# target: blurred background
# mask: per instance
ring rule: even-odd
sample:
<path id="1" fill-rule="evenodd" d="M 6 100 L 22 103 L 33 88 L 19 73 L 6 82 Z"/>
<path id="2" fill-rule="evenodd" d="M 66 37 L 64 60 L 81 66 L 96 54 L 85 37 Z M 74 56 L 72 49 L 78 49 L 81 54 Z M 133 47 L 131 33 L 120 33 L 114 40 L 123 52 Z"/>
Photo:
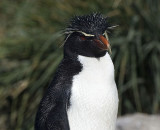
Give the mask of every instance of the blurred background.
<path id="1" fill-rule="evenodd" d="M 101 12 L 104 16 L 108 16 L 110 24 L 116 24 L 121 25 L 109 34 L 112 48 L 112 57 L 115 67 L 116 82 L 118 87 L 119 95 L 119 116 L 130 114 L 137 112 L 151 114 L 160 114 L 160 0 L 74 0 L 0 0 L 0 130 L 33 130 L 36 111 L 41 98 L 53 77 L 56 68 L 63 56 L 62 51 L 62 47 L 60 47 L 63 43 L 64 37 L 62 33 L 71 17 L 75 15 L 81 15 L 93 12 Z"/>

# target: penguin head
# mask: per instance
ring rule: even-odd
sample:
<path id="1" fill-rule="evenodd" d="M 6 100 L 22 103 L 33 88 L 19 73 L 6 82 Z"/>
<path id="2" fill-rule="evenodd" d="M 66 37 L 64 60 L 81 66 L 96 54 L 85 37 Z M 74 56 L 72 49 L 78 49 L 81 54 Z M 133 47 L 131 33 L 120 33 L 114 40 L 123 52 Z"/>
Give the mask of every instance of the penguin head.
<path id="1" fill-rule="evenodd" d="M 111 50 L 107 33 L 107 30 L 113 27 L 108 24 L 107 19 L 100 14 L 96 13 L 91 14 L 81 16 L 77 16 L 72 19 L 71 20 L 69 26 L 67 27 L 65 32 L 66 36 L 64 47 L 64 53 L 66 53 L 68 55 L 80 55 L 90 57 L 101 57 L 105 55 L 107 51 L 108 52 L 111 53 Z"/>

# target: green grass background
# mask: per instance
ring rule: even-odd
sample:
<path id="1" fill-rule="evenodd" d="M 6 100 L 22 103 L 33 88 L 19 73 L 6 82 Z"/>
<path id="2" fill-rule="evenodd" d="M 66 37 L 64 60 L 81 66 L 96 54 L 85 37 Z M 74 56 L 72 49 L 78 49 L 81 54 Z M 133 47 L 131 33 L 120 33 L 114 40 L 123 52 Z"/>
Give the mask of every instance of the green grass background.
<path id="1" fill-rule="evenodd" d="M 56 68 L 63 56 L 61 45 L 63 42 L 64 37 L 61 32 L 64 30 L 70 18 L 77 15 L 87 14 L 93 12 L 100 12 L 105 16 L 109 16 L 109 23 L 121 25 L 110 34 L 110 40 L 112 48 L 112 58 L 115 66 L 116 82 L 118 87 L 120 103 L 119 104 L 119 116 L 129 113 L 140 112 L 152 114 L 160 113 L 160 4 L 159 0 L 74 0 L 0 0 L 0 129 L 5 130 L 33 130 L 34 120 L 38 105 L 49 83 L 52 79 Z"/>

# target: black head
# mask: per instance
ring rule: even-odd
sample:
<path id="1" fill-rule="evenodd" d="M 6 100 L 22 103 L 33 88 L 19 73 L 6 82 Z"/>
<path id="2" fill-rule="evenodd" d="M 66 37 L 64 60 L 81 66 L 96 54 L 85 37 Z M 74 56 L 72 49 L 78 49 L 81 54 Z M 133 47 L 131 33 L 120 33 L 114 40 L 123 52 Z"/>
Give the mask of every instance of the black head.
<path id="1" fill-rule="evenodd" d="M 70 24 L 66 30 L 67 31 L 81 31 L 86 33 L 89 34 L 104 33 L 105 29 L 106 31 L 108 26 L 109 26 L 107 22 L 107 18 L 103 17 L 101 14 L 95 13 L 93 14 L 80 16 L 76 16 L 72 19 Z"/>
<path id="2" fill-rule="evenodd" d="M 79 16 L 74 17 L 71 21 L 69 25 L 66 29 L 65 35 L 66 33 L 66 38 L 64 46 L 64 51 L 65 55 L 71 55 L 69 56 L 76 55 L 81 55 L 89 57 L 100 57 L 105 55 L 106 53 L 106 51 L 111 51 L 109 42 L 107 32 L 108 29 L 112 27 L 107 23 L 107 18 L 103 17 L 101 14 L 95 13 L 94 14 Z"/>

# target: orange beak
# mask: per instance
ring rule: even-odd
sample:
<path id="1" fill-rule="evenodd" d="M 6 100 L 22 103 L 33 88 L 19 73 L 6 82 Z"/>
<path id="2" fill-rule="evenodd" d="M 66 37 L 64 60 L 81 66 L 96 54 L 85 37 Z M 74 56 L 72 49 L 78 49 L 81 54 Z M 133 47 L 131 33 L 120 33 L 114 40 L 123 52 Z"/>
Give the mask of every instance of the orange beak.
<path id="1" fill-rule="evenodd" d="M 97 44 L 97 46 L 101 49 L 106 50 L 110 53 L 108 54 L 111 54 L 111 48 L 109 42 L 103 35 L 99 35 L 98 40 L 96 38 L 95 40 Z"/>

